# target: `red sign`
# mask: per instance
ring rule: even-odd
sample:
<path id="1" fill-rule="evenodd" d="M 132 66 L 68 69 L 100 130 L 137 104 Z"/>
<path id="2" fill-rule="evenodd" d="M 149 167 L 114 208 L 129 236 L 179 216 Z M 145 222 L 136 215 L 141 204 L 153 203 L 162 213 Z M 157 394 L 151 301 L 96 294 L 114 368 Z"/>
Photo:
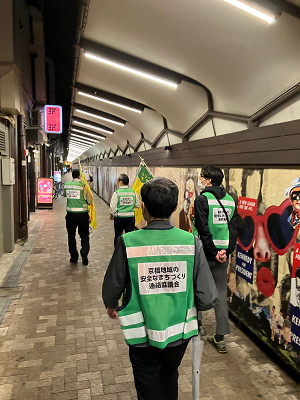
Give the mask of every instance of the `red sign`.
<path id="1" fill-rule="evenodd" d="M 290 277 L 295 278 L 296 276 L 296 268 L 297 270 L 300 266 L 300 243 L 296 243 L 294 246 L 293 259 L 293 261 L 292 276 Z"/>
<path id="2" fill-rule="evenodd" d="M 40 204 L 52 204 L 53 200 L 53 179 L 51 178 L 38 178 L 38 188 L 37 203 Z"/>
<path id="3" fill-rule="evenodd" d="M 45 124 L 44 128 L 45 132 L 50 133 L 61 133 L 62 131 L 62 108 L 61 106 L 53 105 L 45 105 L 44 110 L 44 120 Z"/>
<path id="4" fill-rule="evenodd" d="M 256 215 L 257 213 L 257 200 L 255 199 L 244 197 L 239 197 L 238 200 L 238 211 L 240 214 L 247 213 Z"/>

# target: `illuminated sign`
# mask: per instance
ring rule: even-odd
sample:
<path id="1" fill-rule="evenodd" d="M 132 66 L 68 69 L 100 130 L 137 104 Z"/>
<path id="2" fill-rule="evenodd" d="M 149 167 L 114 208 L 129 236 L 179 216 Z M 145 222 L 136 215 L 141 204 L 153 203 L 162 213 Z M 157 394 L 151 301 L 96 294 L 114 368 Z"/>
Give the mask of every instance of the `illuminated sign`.
<path id="1" fill-rule="evenodd" d="M 62 131 L 62 107 L 57 105 L 45 105 L 44 110 L 44 129 L 46 133 L 61 133 Z"/>
<path id="2" fill-rule="evenodd" d="M 52 207 L 53 203 L 53 179 L 51 178 L 38 178 L 38 182 L 37 189 L 38 190 L 37 197 L 37 206 L 48 206 Z"/>
<path id="3" fill-rule="evenodd" d="M 53 174 L 54 180 L 54 182 L 61 182 L 61 171 L 54 171 L 54 176 Z"/>

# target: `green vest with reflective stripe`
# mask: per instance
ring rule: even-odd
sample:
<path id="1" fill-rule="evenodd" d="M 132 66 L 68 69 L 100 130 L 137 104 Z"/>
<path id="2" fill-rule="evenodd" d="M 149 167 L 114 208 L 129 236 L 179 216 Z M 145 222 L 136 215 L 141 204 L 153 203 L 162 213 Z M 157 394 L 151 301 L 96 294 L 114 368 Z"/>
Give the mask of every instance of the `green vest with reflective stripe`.
<path id="1" fill-rule="evenodd" d="M 197 313 L 194 303 L 193 274 L 195 250 L 195 239 L 192 234 L 177 228 L 172 228 L 168 230 L 152 230 L 144 229 L 124 234 L 123 238 L 125 243 L 132 289 L 130 299 L 126 299 L 125 304 L 118 309 L 119 321 L 127 344 L 132 345 L 149 342 L 152 347 L 165 348 L 168 344 L 181 339 L 187 339 L 198 334 Z"/>
<path id="2" fill-rule="evenodd" d="M 66 182 L 64 185 L 64 191 L 67 198 L 67 206 L 66 210 L 69 212 L 77 213 L 88 212 L 87 202 L 86 201 L 83 196 L 83 192 L 85 184 L 82 182 L 76 182 L 72 181 L 74 182 Z"/>
<path id="3" fill-rule="evenodd" d="M 117 206 L 117 212 L 115 216 L 118 217 L 134 217 L 135 214 L 134 211 L 136 201 L 136 197 L 135 192 L 133 189 L 129 188 L 121 188 L 117 190 L 116 189 L 117 199 L 118 197 Z"/>
<path id="4" fill-rule="evenodd" d="M 208 226 L 210 231 L 212 235 L 214 245 L 218 249 L 227 249 L 229 246 L 229 230 L 227 220 L 223 210 L 215 196 L 211 192 L 206 192 L 201 194 L 206 197 L 208 201 L 209 210 L 208 221 Z M 235 203 L 232 197 L 226 193 L 226 195 L 221 199 L 219 199 L 226 211 L 228 216 L 228 220 L 230 221 L 233 215 L 235 208 Z"/>

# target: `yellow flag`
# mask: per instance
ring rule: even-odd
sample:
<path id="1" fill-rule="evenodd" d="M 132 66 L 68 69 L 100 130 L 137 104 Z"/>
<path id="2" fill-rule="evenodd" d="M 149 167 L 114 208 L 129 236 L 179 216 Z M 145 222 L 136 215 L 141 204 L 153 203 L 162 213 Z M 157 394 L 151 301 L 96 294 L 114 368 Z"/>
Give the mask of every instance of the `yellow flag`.
<path id="1" fill-rule="evenodd" d="M 142 188 L 143 184 L 153 178 L 152 174 L 144 162 L 142 161 L 139 166 L 139 169 L 134 182 L 132 188 L 136 193 L 138 197 L 140 196 L 141 186 Z M 135 209 L 135 225 L 136 225 L 143 219 L 142 210 L 141 205 L 139 209 Z"/>
<path id="2" fill-rule="evenodd" d="M 90 225 L 93 230 L 96 230 L 97 226 L 96 219 L 96 215 L 94 201 L 92 192 L 86 180 L 85 175 L 82 170 L 81 164 L 79 160 L 78 159 L 79 164 L 80 176 L 81 180 L 84 182 L 90 195 L 92 199 L 92 204 L 88 204 L 88 208 L 89 214 Z"/>

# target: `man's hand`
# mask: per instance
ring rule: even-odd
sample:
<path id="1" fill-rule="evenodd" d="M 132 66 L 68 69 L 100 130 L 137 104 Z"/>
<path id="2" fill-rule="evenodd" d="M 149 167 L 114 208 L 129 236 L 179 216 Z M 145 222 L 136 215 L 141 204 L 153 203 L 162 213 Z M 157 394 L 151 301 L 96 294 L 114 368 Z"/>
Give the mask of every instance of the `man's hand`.
<path id="1" fill-rule="evenodd" d="M 227 258 L 226 251 L 227 250 L 220 250 L 217 254 L 215 258 L 218 262 L 223 263 L 225 262 Z"/>
<path id="2" fill-rule="evenodd" d="M 110 220 L 113 220 L 114 218 L 113 214 L 110 214 Z"/>
<path id="3" fill-rule="evenodd" d="M 110 318 L 114 319 L 118 318 L 117 307 L 115 308 L 109 308 L 108 306 L 107 311 L 107 313 Z"/>

